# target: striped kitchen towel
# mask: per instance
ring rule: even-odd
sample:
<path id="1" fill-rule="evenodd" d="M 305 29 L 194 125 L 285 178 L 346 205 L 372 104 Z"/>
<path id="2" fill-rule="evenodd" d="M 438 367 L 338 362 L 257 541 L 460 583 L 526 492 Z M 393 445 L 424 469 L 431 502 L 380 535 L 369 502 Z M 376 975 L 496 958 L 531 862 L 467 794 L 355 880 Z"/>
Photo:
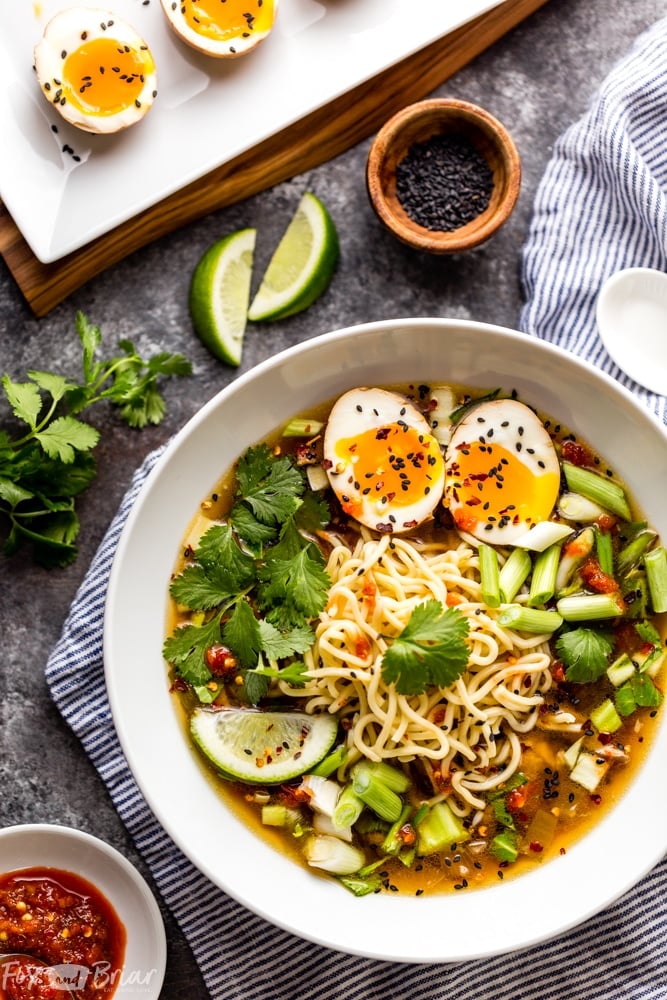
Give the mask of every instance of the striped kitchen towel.
<path id="1" fill-rule="evenodd" d="M 667 864 L 663 861 L 631 891 L 580 928 L 522 953 L 448 965 L 411 965 L 360 959 L 302 941 L 257 917 L 212 885 L 179 851 L 156 820 L 131 776 L 115 733 L 104 684 L 102 649 L 103 614 L 109 574 L 117 543 L 132 504 L 161 451 L 155 451 L 138 470 L 78 592 L 58 642 L 47 664 L 46 676 L 54 700 L 98 770 L 124 823 L 151 871 L 164 900 L 187 937 L 213 1000 L 466 1000 L 656 1000 L 667 997 Z M 613 71 L 588 115 L 561 138 L 540 189 L 523 260 L 527 301 L 521 317 L 521 328 L 587 357 L 623 381 L 600 346 L 595 333 L 594 301 L 602 279 L 617 268 L 633 264 L 665 267 L 667 209 L 662 187 L 667 169 L 667 158 L 660 155 L 667 120 L 667 22 L 660 22 L 637 41 L 624 61 Z M 633 389 L 665 419 L 664 401 L 633 385 Z"/>

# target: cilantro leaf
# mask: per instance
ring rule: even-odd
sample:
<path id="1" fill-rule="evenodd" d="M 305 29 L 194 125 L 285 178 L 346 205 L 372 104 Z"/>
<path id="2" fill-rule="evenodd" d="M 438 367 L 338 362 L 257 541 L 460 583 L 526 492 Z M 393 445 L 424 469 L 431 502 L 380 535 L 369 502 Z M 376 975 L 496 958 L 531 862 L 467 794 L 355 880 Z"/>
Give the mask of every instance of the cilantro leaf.
<path id="1" fill-rule="evenodd" d="M 234 651 L 242 667 L 253 667 L 257 662 L 261 646 L 258 621 L 250 606 L 246 600 L 242 599 L 236 603 L 233 613 L 223 627 L 222 634 L 224 642 Z"/>
<path id="2" fill-rule="evenodd" d="M 415 608 L 408 623 L 400 634 L 394 639 L 383 657 L 382 674 L 387 683 L 393 683 L 398 693 L 406 695 L 423 693 L 429 686 L 448 687 L 464 672 L 468 662 L 469 652 L 466 641 L 469 631 L 468 621 L 457 608 L 449 608 L 443 612 L 440 601 L 430 600 Z"/>
<path id="3" fill-rule="evenodd" d="M 272 623 L 261 619 L 259 626 L 261 645 L 263 651 L 270 660 L 284 659 L 296 653 L 305 653 L 312 645 L 316 636 L 310 626 L 296 626 L 281 633 Z"/>
<path id="4" fill-rule="evenodd" d="M 46 429 L 34 432 L 36 439 L 49 457 L 58 459 L 65 464 L 70 464 L 74 459 L 75 451 L 88 451 L 95 447 L 99 439 L 99 432 L 89 425 L 71 416 L 63 416 L 52 421 Z"/>
<path id="5" fill-rule="evenodd" d="M 251 673 L 267 678 L 275 678 L 286 682 L 294 687 L 303 687 L 307 679 L 307 669 L 304 661 L 296 661 L 282 668 L 275 668 L 268 666 L 262 666 L 254 669 Z"/>
<path id="6" fill-rule="evenodd" d="M 581 627 L 563 633 L 556 641 L 556 652 L 566 667 L 565 675 L 567 680 L 574 683 L 587 683 L 595 681 L 604 675 L 609 665 L 609 657 L 613 648 L 612 640 L 608 633 L 600 630 Z"/>
<path id="7" fill-rule="evenodd" d="M 19 383 L 12 381 L 6 373 L 2 378 L 2 384 L 8 401 L 15 416 L 24 423 L 28 424 L 31 429 L 35 428 L 42 406 L 42 398 L 38 388 L 34 383 Z"/>
<path id="8" fill-rule="evenodd" d="M 165 660 L 176 667 L 183 678 L 192 685 L 204 685 L 211 679 L 211 673 L 206 662 L 205 655 L 208 647 L 219 642 L 221 637 L 220 615 L 217 615 L 208 622 L 202 625 L 187 624 L 179 627 L 164 641 L 162 653 Z"/>
<path id="9" fill-rule="evenodd" d="M 620 715 L 626 716 L 631 715 L 639 707 L 657 708 L 663 701 L 663 694 L 647 674 L 637 673 L 618 689 L 615 696 L 615 705 Z"/>
<path id="10" fill-rule="evenodd" d="M 298 554 L 290 558 L 281 558 L 269 555 L 259 574 L 261 583 L 258 592 L 258 600 L 262 608 L 267 610 L 269 620 L 284 627 L 299 625 L 317 616 L 325 606 L 330 580 L 324 567 L 321 553 L 312 545 L 303 548 Z"/>
<path id="11" fill-rule="evenodd" d="M 167 377 L 189 373 L 192 367 L 182 356 L 161 353 L 146 361 L 139 356 L 130 341 L 120 343 L 122 355 L 99 361 L 96 356 L 102 333 L 79 312 L 76 317 L 76 328 L 82 351 L 83 382 L 78 383 L 61 374 L 33 369 L 28 372 L 29 382 L 16 382 L 5 372 L 0 383 L 15 418 L 29 429 L 18 439 L 0 429 L 0 536 L 4 537 L 4 555 L 13 555 L 25 543 L 30 543 L 36 560 L 47 567 L 68 565 L 78 553 L 74 543 L 79 531 L 79 520 L 71 501 L 88 487 L 96 475 L 96 465 L 92 452 L 99 441 L 99 431 L 77 417 L 83 410 L 104 399 L 120 407 L 121 415 L 130 426 L 142 427 L 149 422 L 158 423 L 164 415 L 165 405 L 156 385 L 158 376 Z"/>
<path id="12" fill-rule="evenodd" d="M 270 525 L 282 522 L 295 513 L 299 505 L 299 498 L 305 488 L 302 475 L 293 465 L 288 456 L 283 456 L 272 461 L 268 447 L 264 444 L 249 449 L 239 462 L 237 468 L 237 474 L 242 501 L 249 506 L 255 518 L 261 523 Z"/>

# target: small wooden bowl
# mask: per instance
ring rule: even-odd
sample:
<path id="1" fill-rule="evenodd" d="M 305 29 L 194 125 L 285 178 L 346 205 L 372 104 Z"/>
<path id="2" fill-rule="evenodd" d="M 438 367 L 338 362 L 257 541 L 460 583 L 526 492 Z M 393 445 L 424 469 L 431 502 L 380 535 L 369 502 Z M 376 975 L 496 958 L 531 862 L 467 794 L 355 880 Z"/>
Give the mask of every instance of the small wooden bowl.
<path id="1" fill-rule="evenodd" d="M 467 102 L 451 99 L 428 99 L 406 107 L 394 115 L 378 132 L 371 146 L 367 162 L 367 188 L 372 205 L 383 224 L 404 243 L 416 249 L 436 254 L 459 253 L 479 246 L 491 237 L 507 220 L 517 202 L 521 180 L 521 162 L 516 146 L 504 126 L 485 110 Z M 457 137 L 474 148 L 486 162 L 492 174 L 492 189 L 487 207 L 472 219 L 453 229 L 431 229 L 416 222 L 402 205 L 397 193 L 397 167 L 414 145 L 426 142 L 434 136 Z"/>

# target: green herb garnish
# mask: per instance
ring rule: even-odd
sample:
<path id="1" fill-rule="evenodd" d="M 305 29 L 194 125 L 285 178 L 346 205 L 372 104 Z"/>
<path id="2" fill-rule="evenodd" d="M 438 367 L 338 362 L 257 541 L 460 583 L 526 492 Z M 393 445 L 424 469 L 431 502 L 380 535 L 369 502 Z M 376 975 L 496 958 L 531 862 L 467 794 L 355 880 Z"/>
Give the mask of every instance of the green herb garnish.
<path id="1" fill-rule="evenodd" d="M 586 683 L 595 681 L 604 675 L 609 665 L 609 659 L 613 646 L 610 636 L 605 632 L 590 628 L 580 627 L 561 634 L 556 643 L 556 651 L 566 667 L 566 680 L 575 683 Z"/>
<path id="2" fill-rule="evenodd" d="M 121 354 L 106 360 L 97 360 L 102 333 L 79 312 L 76 318 L 76 328 L 82 347 L 82 380 L 76 381 L 55 373 L 29 370 L 25 382 L 15 382 L 5 373 L 2 378 L 3 391 L 15 418 L 28 429 L 14 438 L 7 431 L 0 431 L 0 533 L 4 538 L 4 554 L 10 557 L 25 544 L 31 544 L 36 561 L 46 567 L 65 566 L 77 557 L 76 541 L 80 526 L 75 506 L 76 499 L 96 477 L 96 464 L 92 453 L 99 440 L 99 431 L 78 416 L 96 403 L 106 400 L 118 408 L 122 419 L 134 429 L 160 423 L 165 413 L 165 404 L 157 385 L 159 378 L 190 374 L 192 365 L 180 354 L 159 353 L 147 360 L 140 358 L 131 340 L 120 340 Z"/>
<path id="3" fill-rule="evenodd" d="M 444 611 L 441 603 L 433 599 L 415 608 L 407 625 L 393 641 L 383 657 L 382 673 L 386 683 L 394 683 L 399 694 L 410 695 L 423 693 L 429 686 L 447 687 L 463 674 L 468 662 L 469 651 L 466 641 L 469 631 L 469 624 L 464 615 L 456 608 L 449 608 Z"/>

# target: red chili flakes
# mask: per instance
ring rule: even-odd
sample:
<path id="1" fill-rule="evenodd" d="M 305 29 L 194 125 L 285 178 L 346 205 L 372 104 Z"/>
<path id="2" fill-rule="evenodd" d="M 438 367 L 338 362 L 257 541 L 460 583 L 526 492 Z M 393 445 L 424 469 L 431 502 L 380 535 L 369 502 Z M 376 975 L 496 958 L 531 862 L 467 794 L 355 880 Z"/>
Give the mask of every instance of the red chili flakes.
<path id="1" fill-rule="evenodd" d="M 592 466 L 594 463 L 594 457 L 590 450 L 578 442 L 571 440 L 565 440 L 562 446 L 562 455 L 563 459 L 571 464 L 579 467 Z"/>
<path id="2" fill-rule="evenodd" d="M 543 850 L 543 846 L 541 842 L 537 841 L 531 841 L 529 845 L 530 851 L 534 853 L 541 853 Z"/>

